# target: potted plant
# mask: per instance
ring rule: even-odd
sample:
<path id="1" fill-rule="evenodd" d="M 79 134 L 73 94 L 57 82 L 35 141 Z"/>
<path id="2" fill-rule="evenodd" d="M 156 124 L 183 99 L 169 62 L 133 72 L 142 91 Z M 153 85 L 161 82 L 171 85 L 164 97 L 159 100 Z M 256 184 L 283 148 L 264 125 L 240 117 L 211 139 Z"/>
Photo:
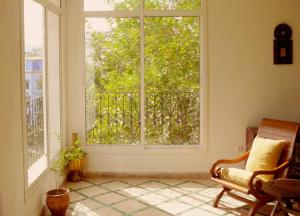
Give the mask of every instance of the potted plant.
<path id="1" fill-rule="evenodd" d="M 65 166 L 66 165 L 66 161 L 64 158 L 63 154 L 61 153 L 58 159 L 53 162 L 50 167 L 51 170 L 55 172 L 55 179 L 56 189 L 51 190 L 46 193 L 47 198 L 46 199 L 46 203 L 50 211 L 53 216 L 65 216 L 66 212 L 68 208 L 70 199 L 69 194 L 69 189 L 65 188 L 59 188 L 58 183 L 59 178 L 59 174 Z"/>
<path id="2" fill-rule="evenodd" d="M 78 133 L 73 133 L 72 136 L 72 145 L 68 147 L 63 151 L 64 159 L 68 165 L 70 170 L 70 172 L 68 176 L 69 180 L 74 181 L 78 181 L 82 179 L 81 176 L 80 176 L 83 169 L 84 163 L 84 159 L 86 154 L 80 144 L 81 144 L 81 142 L 78 136 Z"/>

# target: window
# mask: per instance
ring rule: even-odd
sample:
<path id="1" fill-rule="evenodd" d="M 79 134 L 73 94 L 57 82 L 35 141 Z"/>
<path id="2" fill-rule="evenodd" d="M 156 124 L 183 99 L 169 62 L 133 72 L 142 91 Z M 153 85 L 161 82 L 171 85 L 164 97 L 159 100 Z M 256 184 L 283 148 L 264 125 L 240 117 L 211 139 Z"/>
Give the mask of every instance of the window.
<path id="1" fill-rule="evenodd" d="M 60 81 L 59 77 L 60 71 L 59 61 L 60 57 L 59 36 L 59 16 L 49 11 L 46 6 L 38 3 L 33 0 L 24 0 L 24 72 L 25 110 L 26 120 L 24 126 L 26 133 L 26 161 L 28 174 L 27 182 L 29 186 L 36 180 L 47 167 L 50 159 L 58 150 L 58 145 L 53 139 L 53 133 L 60 135 L 60 97 L 59 93 L 60 89 Z"/>
<path id="2" fill-rule="evenodd" d="M 40 172 L 46 168 L 47 164 L 47 159 L 46 155 L 47 151 L 46 140 L 46 124 L 45 91 L 45 87 L 41 84 L 40 88 L 36 87 L 39 80 L 43 81 L 45 78 L 45 57 L 44 24 L 44 8 L 37 3 L 31 0 L 24 0 L 24 30 L 25 66 L 25 78 L 29 80 L 34 80 L 34 82 L 30 82 L 30 84 L 36 85 L 35 87 L 29 86 L 30 91 L 28 92 L 26 100 L 26 121 L 27 143 L 27 153 L 28 175 L 28 183 L 31 184 Z M 31 170 L 38 170 L 38 172 L 34 172 Z"/>
<path id="3" fill-rule="evenodd" d="M 40 91 L 44 90 L 43 89 L 43 79 L 39 79 L 37 80 L 36 81 L 36 89 Z"/>
<path id="4" fill-rule="evenodd" d="M 30 81 L 29 80 L 25 80 L 25 89 L 28 90 L 29 90 Z M 26 93 L 27 93 L 27 92 L 26 91 Z"/>
<path id="5" fill-rule="evenodd" d="M 60 100 L 60 39 L 60 22 L 59 15 L 56 14 L 50 11 L 47 11 L 47 26 L 48 30 L 47 41 L 48 48 L 47 71 L 48 101 L 48 135 L 49 151 L 49 155 L 50 159 L 56 156 L 61 147 L 58 137 L 60 137 L 61 125 L 60 115 L 61 117 L 60 109 L 61 105 Z"/>
<path id="6" fill-rule="evenodd" d="M 100 0 L 84 0 L 85 16 L 85 58 L 86 132 L 87 144 L 116 144 L 139 145 L 196 145 L 200 143 L 200 0 L 159 1 L 153 0 L 140 1 L 136 0 L 108 1 Z"/>

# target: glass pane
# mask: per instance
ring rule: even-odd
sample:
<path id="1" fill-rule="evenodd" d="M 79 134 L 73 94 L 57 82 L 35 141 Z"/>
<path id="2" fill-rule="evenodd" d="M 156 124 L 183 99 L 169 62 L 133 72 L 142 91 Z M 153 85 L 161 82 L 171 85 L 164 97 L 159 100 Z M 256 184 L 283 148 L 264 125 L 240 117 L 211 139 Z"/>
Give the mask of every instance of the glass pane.
<path id="1" fill-rule="evenodd" d="M 60 135 L 60 129 L 61 131 L 60 124 L 60 54 L 59 37 L 60 39 L 59 32 L 59 16 L 49 11 L 47 13 L 47 18 L 48 26 L 47 24 L 48 32 L 47 38 L 48 42 L 47 56 L 48 60 L 47 65 L 48 72 L 47 70 L 48 94 L 48 139 L 50 155 L 50 160 L 57 154 L 60 149 L 60 144 L 58 138 Z"/>
<path id="2" fill-rule="evenodd" d="M 140 139 L 140 123 L 139 119 L 140 101 L 140 93 L 139 89 L 140 81 L 140 74 L 139 70 L 140 64 L 140 55 L 139 50 L 140 44 L 139 21 L 135 18 L 87 18 L 85 34 L 86 47 L 85 51 L 86 57 L 85 69 L 86 77 L 86 132 L 88 144 L 137 144 Z"/>
<path id="3" fill-rule="evenodd" d="M 201 4 L 201 0 L 145 0 L 145 8 L 151 10 L 170 10 L 174 9 L 179 10 L 186 10 L 199 9 Z"/>
<path id="4" fill-rule="evenodd" d="M 84 0 L 84 11 L 110 11 L 129 10 L 133 10 L 138 8 L 139 4 L 139 0 L 108 0 Z"/>
<path id="5" fill-rule="evenodd" d="M 25 77 L 26 83 L 25 87 L 26 95 L 26 123 L 27 133 L 28 173 L 28 183 L 30 184 L 36 177 L 37 172 L 31 171 L 32 169 L 41 170 L 46 167 L 46 150 L 45 143 L 46 145 L 45 136 L 45 103 L 44 99 L 45 89 L 44 81 L 45 73 L 44 66 L 45 62 L 44 53 L 44 8 L 32 0 L 24 0 L 24 25 L 25 67 Z M 37 162 L 40 165 L 36 165 Z"/>
<path id="6" fill-rule="evenodd" d="M 145 122 L 146 144 L 199 144 L 200 127 L 199 122 L 199 104 L 200 100 L 199 93 L 200 88 L 199 53 L 199 18 L 195 17 L 155 17 L 153 18 L 145 18 L 145 117 Z"/>

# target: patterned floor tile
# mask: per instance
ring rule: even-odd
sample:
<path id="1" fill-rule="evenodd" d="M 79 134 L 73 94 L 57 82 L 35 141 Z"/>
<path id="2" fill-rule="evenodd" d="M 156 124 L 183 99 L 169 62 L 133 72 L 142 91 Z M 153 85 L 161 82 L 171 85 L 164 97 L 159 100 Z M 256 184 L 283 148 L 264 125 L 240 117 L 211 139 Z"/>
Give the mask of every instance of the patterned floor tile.
<path id="1" fill-rule="evenodd" d="M 157 205 L 162 203 L 168 200 L 168 198 L 161 196 L 155 193 L 150 193 L 145 195 L 144 195 L 137 198 L 139 200 L 150 205 Z"/>
<path id="2" fill-rule="evenodd" d="M 212 187 L 219 185 L 215 182 L 209 179 L 194 179 L 196 180 L 192 180 L 194 181 L 207 186 Z"/>
<path id="3" fill-rule="evenodd" d="M 147 208 L 149 209 L 145 209 L 131 215 L 136 216 L 170 216 L 172 215 L 167 213 L 154 208 Z"/>
<path id="4" fill-rule="evenodd" d="M 169 186 L 167 185 L 166 184 L 155 181 L 151 181 L 147 182 L 143 184 L 142 184 L 138 186 L 146 190 L 151 191 L 155 191 L 160 190 Z"/>
<path id="5" fill-rule="evenodd" d="M 174 190 L 173 188 L 167 188 L 156 192 L 157 194 L 168 197 L 169 198 L 176 198 L 182 196 L 183 194 L 182 192 Z"/>
<path id="6" fill-rule="evenodd" d="M 81 200 L 72 204 L 72 207 L 73 211 L 80 212 L 86 212 L 102 207 L 103 205 L 98 202 L 95 201 L 90 199 L 83 199 L 85 200 Z"/>
<path id="7" fill-rule="evenodd" d="M 70 203 L 78 201 L 86 198 L 86 197 L 82 195 L 77 193 L 78 192 L 73 191 L 69 193 L 70 199 Z"/>
<path id="8" fill-rule="evenodd" d="M 214 198 L 216 197 L 216 193 L 217 194 L 222 190 L 218 188 L 207 188 L 202 190 L 201 190 L 197 192 L 199 194 L 203 196 L 205 196 L 210 198 Z"/>
<path id="9" fill-rule="evenodd" d="M 201 209 L 194 209 L 190 210 L 179 215 L 182 216 L 217 216 L 217 215 Z"/>
<path id="10" fill-rule="evenodd" d="M 120 202 L 112 206 L 113 207 L 116 209 L 117 209 L 125 213 L 130 213 L 135 212 L 142 209 L 146 208 L 147 206 L 137 201 L 133 200 L 125 200 L 127 201 Z"/>
<path id="11" fill-rule="evenodd" d="M 167 212 L 171 214 L 178 214 L 183 212 L 189 209 L 191 209 L 191 206 L 175 200 L 167 202 L 166 202 L 156 206 L 158 208 Z"/>
<path id="12" fill-rule="evenodd" d="M 85 195 L 89 197 L 91 197 L 105 193 L 109 192 L 108 191 L 104 189 L 97 186 L 91 186 L 93 187 L 89 187 L 82 189 L 76 191 L 78 192 Z"/>
<path id="13" fill-rule="evenodd" d="M 210 197 L 207 197 L 207 196 L 197 193 L 196 193 L 189 194 L 190 197 L 195 198 L 203 202 L 207 203 L 212 201 L 214 199 Z"/>
<path id="14" fill-rule="evenodd" d="M 128 187 L 130 188 L 126 188 L 122 189 L 119 191 L 118 192 L 126 196 L 127 197 L 134 197 L 141 196 L 150 192 L 146 190 L 138 187 Z"/>
<path id="15" fill-rule="evenodd" d="M 164 183 L 168 185 L 172 186 L 184 183 L 185 182 L 187 181 L 184 179 L 172 179 L 164 178 L 162 179 L 158 179 L 157 181 Z"/>
<path id="16" fill-rule="evenodd" d="M 80 182 L 72 183 L 65 185 L 73 190 L 70 193 L 71 204 L 67 212 L 67 216 L 156 216 L 180 215 L 185 216 L 239 216 L 248 214 L 250 207 L 240 202 L 225 195 L 221 200 L 219 208 L 213 208 L 212 205 L 213 200 L 220 191 L 222 189 L 207 179 L 152 179 L 121 179 L 95 178 Z M 265 216 L 269 215 L 271 206 L 265 206 L 256 216 Z M 50 216 L 50 212 L 46 210 L 46 215 Z M 295 216 L 298 214 L 290 214 L 290 216 Z"/>
<path id="17" fill-rule="evenodd" d="M 92 184 L 86 181 L 81 181 L 79 182 L 67 182 L 66 187 L 72 190 L 75 190 L 87 187 L 92 186 Z"/>
<path id="18" fill-rule="evenodd" d="M 113 191 L 120 190 L 124 188 L 129 187 L 130 185 L 124 182 L 116 180 L 106 183 L 102 184 L 100 184 L 100 186 L 106 189 L 113 190 Z"/>
<path id="19" fill-rule="evenodd" d="M 219 208 L 215 208 L 211 206 L 213 205 L 209 205 L 207 203 L 206 205 L 202 205 L 201 208 L 203 210 L 205 210 L 218 215 L 225 215 L 227 212 L 226 211 Z"/>
<path id="20" fill-rule="evenodd" d="M 119 216 L 123 215 L 122 213 L 115 210 L 111 208 L 107 207 L 98 209 L 97 210 L 93 212 L 98 216 Z"/>
<path id="21" fill-rule="evenodd" d="M 112 179 L 110 178 L 91 178 L 87 179 L 87 181 L 93 184 L 97 184 L 95 185 L 106 183 L 112 181 Z"/>
<path id="22" fill-rule="evenodd" d="M 145 178 L 137 179 L 139 178 L 125 178 L 127 179 L 122 179 L 122 181 L 127 183 L 131 185 L 139 185 L 149 181 L 149 179 Z"/>
<path id="23" fill-rule="evenodd" d="M 180 201 L 191 205 L 195 207 L 201 205 L 205 203 L 205 202 L 199 200 L 194 198 L 187 195 L 180 197 L 177 199 L 180 200 Z"/>
<path id="24" fill-rule="evenodd" d="M 176 190 L 181 191 L 179 192 L 187 193 L 199 191 L 204 189 L 208 187 L 207 186 L 199 183 L 193 182 L 186 182 L 181 184 L 180 184 L 176 186 Z"/>
<path id="25" fill-rule="evenodd" d="M 94 199 L 101 202 L 105 204 L 113 204 L 126 199 L 125 197 L 113 192 L 109 193 L 108 193 L 101 195 L 99 195 L 93 198 Z"/>

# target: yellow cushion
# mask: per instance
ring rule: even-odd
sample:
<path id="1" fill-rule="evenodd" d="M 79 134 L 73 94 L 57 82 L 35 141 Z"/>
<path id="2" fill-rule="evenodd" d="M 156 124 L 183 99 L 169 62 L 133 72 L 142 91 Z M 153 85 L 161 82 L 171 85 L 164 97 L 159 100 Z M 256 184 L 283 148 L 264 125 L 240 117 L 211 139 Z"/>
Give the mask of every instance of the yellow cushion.
<path id="1" fill-rule="evenodd" d="M 241 186 L 248 187 L 249 181 L 253 173 L 253 172 L 241 169 L 235 168 L 222 168 L 221 171 L 220 178 L 239 185 Z"/>
<path id="2" fill-rule="evenodd" d="M 253 143 L 246 165 L 245 169 L 248 171 L 252 171 L 252 172 L 260 170 L 269 170 L 274 169 L 277 165 L 279 159 L 284 146 L 287 142 L 283 140 L 274 140 L 261 138 L 257 136 L 254 140 Z M 273 179 L 273 175 L 259 175 L 257 177 L 265 181 L 269 181 Z"/>

